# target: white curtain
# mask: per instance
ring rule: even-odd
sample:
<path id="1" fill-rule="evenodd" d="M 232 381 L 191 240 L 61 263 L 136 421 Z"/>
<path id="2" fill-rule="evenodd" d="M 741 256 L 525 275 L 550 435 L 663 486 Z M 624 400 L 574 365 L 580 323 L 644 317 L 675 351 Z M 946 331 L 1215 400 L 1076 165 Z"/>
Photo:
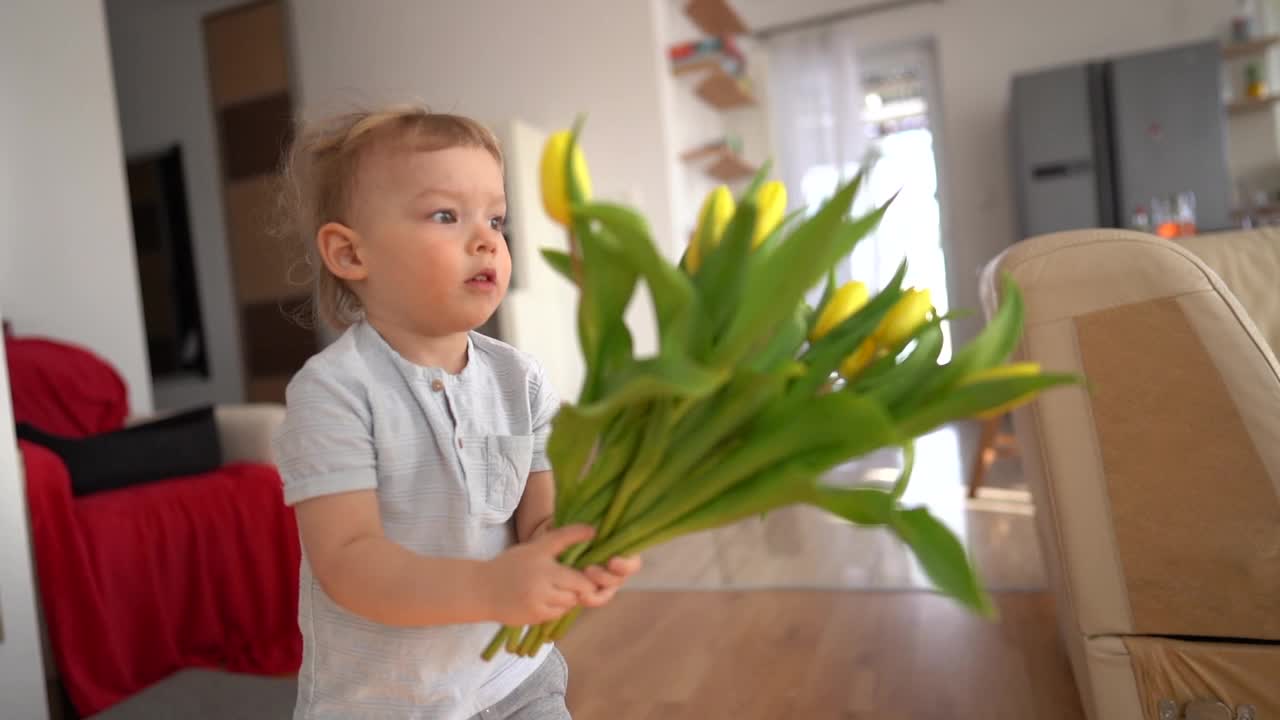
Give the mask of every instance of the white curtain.
<path id="1" fill-rule="evenodd" d="M 863 160 L 868 146 L 862 115 L 864 100 L 857 57 L 850 33 L 835 26 L 796 30 L 768 40 L 769 64 L 769 92 L 778 174 L 787 187 L 791 209 L 806 207 L 813 209 L 833 192 L 839 182 L 850 177 Z M 837 267 L 837 276 L 843 283 L 854 275 L 851 263 L 846 260 Z M 878 286 L 878 278 L 859 277 L 870 285 Z"/>

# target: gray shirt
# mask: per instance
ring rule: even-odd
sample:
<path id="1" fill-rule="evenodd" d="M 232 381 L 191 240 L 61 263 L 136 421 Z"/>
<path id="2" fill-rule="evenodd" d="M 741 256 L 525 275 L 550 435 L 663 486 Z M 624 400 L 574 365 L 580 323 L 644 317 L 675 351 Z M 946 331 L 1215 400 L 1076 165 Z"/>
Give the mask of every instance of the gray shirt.
<path id="1" fill-rule="evenodd" d="M 513 513 L 521 499 L 529 472 L 551 469 L 544 449 L 558 400 L 540 365 L 529 355 L 477 333 L 469 334 L 467 366 L 457 375 L 411 363 L 390 347 L 373 327 L 361 321 L 307 362 L 287 386 L 287 416 L 273 443 L 288 505 L 293 505 L 313 497 L 356 490 L 375 490 L 386 537 L 406 548 L 425 555 L 489 559 L 515 542 Z M 504 698 L 545 659 L 549 645 L 534 658 L 520 659 L 503 653 L 487 664 L 479 656 L 499 626 L 492 623 L 413 628 L 386 626 L 354 614 L 332 601 L 315 579 L 303 551 L 298 619 L 305 643 L 295 717 L 383 720 L 468 718 Z"/>

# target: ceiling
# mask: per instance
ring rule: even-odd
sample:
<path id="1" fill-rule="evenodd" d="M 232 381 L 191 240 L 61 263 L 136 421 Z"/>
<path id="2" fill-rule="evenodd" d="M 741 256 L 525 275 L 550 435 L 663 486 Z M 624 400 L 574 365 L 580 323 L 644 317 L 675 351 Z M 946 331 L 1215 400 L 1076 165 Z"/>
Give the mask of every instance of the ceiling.
<path id="1" fill-rule="evenodd" d="M 886 0 L 729 0 L 746 25 L 754 31 L 761 29 L 820 17 L 833 13 L 876 6 L 885 4 Z"/>

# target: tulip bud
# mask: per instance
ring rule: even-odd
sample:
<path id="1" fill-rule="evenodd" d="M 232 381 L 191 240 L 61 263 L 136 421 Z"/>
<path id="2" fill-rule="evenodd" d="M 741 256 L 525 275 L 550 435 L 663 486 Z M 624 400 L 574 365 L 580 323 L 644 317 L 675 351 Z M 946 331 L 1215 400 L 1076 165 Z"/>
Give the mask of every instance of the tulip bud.
<path id="1" fill-rule="evenodd" d="M 852 380 L 875 360 L 879 352 L 876 342 L 869 338 L 862 343 L 855 352 L 848 356 L 842 363 L 839 370 L 840 375 L 847 380 Z"/>
<path id="2" fill-rule="evenodd" d="M 776 180 L 765 183 L 761 188 L 757 196 L 758 211 L 752 241 L 752 248 L 758 247 L 764 240 L 778 225 L 784 216 L 787 204 L 787 193 L 785 185 L 781 182 Z"/>
<path id="3" fill-rule="evenodd" d="M 961 380 L 959 385 L 964 386 L 986 381 L 1010 378 L 1035 376 L 1040 374 L 1041 368 L 1040 363 L 1030 362 L 1022 362 L 993 367 L 970 374 Z M 1031 392 L 976 415 L 980 419 L 994 419 L 1006 413 L 1010 410 L 1034 398 L 1037 393 Z"/>
<path id="4" fill-rule="evenodd" d="M 540 165 L 541 189 L 544 208 L 550 217 L 567 228 L 571 222 L 569 187 L 566 172 L 568 166 L 567 157 L 572 133 L 566 129 L 555 133 L 549 138 L 544 148 Z M 579 145 L 575 143 L 573 151 L 572 166 L 573 177 L 585 200 L 591 197 L 591 183 L 584 156 Z"/>
<path id="5" fill-rule="evenodd" d="M 732 195 L 727 186 L 720 185 L 707 195 L 700 210 L 697 226 L 686 255 L 686 266 L 690 272 L 696 272 L 700 266 L 704 252 L 718 246 L 720 239 L 735 211 L 735 203 Z M 703 242 L 707 243 L 707 247 L 702 247 Z"/>
<path id="6" fill-rule="evenodd" d="M 864 283 L 853 281 L 843 285 L 835 292 L 820 312 L 811 332 L 809 338 L 811 342 L 816 342 L 859 310 L 869 301 L 869 289 Z"/>
<path id="7" fill-rule="evenodd" d="M 882 345 L 890 347 L 898 345 L 908 339 L 927 318 L 932 309 L 929 290 L 912 288 L 907 290 L 888 312 L 876 332 L 876 337 Z"/>

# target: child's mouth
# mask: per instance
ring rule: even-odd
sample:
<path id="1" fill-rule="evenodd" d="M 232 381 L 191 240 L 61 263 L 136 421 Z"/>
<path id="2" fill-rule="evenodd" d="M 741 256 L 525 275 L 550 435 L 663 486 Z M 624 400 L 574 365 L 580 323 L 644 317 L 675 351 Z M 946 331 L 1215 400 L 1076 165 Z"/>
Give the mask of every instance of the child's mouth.
<path id="1" fill-rule="evenodd" d="M 496 286 L 496 273 L 490 270 L 486 270 L 476 274 L 467 280 L 465 284 L 469 287 L 480 289 L 491 289 Z"/>

